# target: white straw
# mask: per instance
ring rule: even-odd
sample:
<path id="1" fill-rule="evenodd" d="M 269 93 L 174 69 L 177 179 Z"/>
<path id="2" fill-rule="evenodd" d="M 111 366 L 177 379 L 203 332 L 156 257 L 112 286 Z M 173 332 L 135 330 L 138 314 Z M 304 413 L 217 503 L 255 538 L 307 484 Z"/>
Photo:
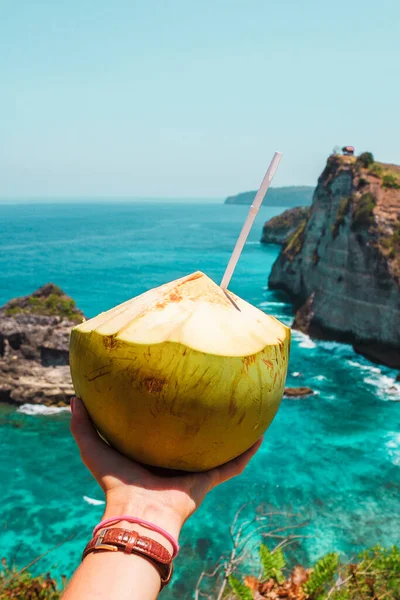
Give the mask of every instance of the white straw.
<path id="1" fill-rule="evenodd" d="M 283 154 L 280 152 L 276 151 L 268 168 L 253 202 L 234 249 L 221 282 L 220 287 L 224 290 L 226 290 L 229 284 L 235 268 L 239 259 L 247 238 L 260 207 L 268 189 L 271 181 L 277 169 Z"/>

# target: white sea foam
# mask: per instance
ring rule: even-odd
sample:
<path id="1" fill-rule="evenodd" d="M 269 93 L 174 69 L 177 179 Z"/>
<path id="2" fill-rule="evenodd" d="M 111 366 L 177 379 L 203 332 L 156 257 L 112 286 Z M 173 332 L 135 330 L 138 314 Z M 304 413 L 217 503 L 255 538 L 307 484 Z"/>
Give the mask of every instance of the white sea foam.
<path id="1" fill-rule="evenodd" d="M 296 340 L 302 340 L 306 338 L 309 338 L 309 336 L 300 331 L 296 329 L 293 329 L 292 334 L 292 338 Z"/>
<path id="2" fill-rule="evenodd" d="M 301 373 L 299 372 L 295 372 L 291 373 L 291 376 L 296 377 L 300 377 L 301 375 Z"/>
<path id="3" fill-rule="evenodd" d="M 342 354 L 347 352 L 351 352 L 353 353 L 352 347 L 348 344 L 346 344 L 339 342 L 323 340 L 319 340 L 321 341 L 318 341 L 318 347 L 331 352 L 338 353 Z"/>
<path id="4" fill-rule="evenodd" d="M 389 456 L 391 460 L 396 466 L 400 466 L 400 432 L 389 432 L 386 436 L 388 440 L 385 445 Z"/>
<path id="5" fill-rule="evenodd" d="M 105 505 L 105 501 L 101 500 L 94 499 L 90 497 L 86 496 L 83 496 L 83 500 L 89 504 L 95 506 Z"/>
<path id="6" fill-rule="evenodd" d="M 287 303 L 283 302 L 275 301 L 263 301 L 259 303 L 258 306 L 262 308 L 276 306 L 287 306 Z"/>
<path id="7" fill-rule="evenodd" d="M 64 412 L 71 410 L 67 407 L 60 407 L 48 406 L 37 404 L 31 404 L 27 403 L 22 405 L 18 408 L 17 412 L 28 415 L 44 415 L 48 416 Z"/>
<path id="8" fill-rule="evenodd" d="M 307 335 L 302 332 L 296 330 L 292 330 L 292 335 L 293 339 L 300 342 L 298 347 L 310 349 L 316 348 L 316 343 Z"/>
<path id="9" fill-rule="evenodd" d="M 327 377 L 323 375 L 317 375 L 312 378 L 313 380 L 322 381 L 326 381 L 327 379 Z"/>
<path id="10" fill-rule="evenodd" d="M 303 348 L 310 349 L 316 348 L 316 344 L 310 339 L 304 341 L 299 344 L 299 347 Z"/>
<path id="11" fill-rule="evenodd" d="M 366 364 L 362 364 L 356 361 L 351 360 L 347 360 L 347 364 L 353 367 L 355 367 L 361 369 L 361 370 L 366 372 L 380 374 L 382 370 L 378 367 Z"/>
<path id="12" fill-rule="evenodd" d="M 400 383 L 395 382 L 393 378 L 386 375 L 382 375 L 379 371 L 379 374 L 373 372 L 371 374 L 364 378 L 364 382 L 369 385 L 375 388 L 375 391 L 378 397 L 383 400 L 396 401 L 400 401 Z"/>

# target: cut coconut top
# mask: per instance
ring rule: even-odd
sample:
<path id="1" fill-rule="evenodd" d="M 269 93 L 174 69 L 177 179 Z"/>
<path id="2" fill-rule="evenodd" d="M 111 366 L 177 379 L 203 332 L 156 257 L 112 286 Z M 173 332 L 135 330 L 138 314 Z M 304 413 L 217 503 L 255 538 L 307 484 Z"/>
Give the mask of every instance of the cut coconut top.
<path id="1" fill-rule="evenodd" d="M 192 349 L 211 354 L 227 356 L 244 356 L 257 353 L 267 346 L 281 343 L 288 336 L 288 328 L 281 323 L 230 292 L 229 296 L 207 276 L 200 271 L 148 291 L 126 302 L 83 323 L 75 328 L 82 333 L 96 332 L 101 335 L 114 337 L 126 342 L 150 345 L 169 341 L 180 343 Z"/>

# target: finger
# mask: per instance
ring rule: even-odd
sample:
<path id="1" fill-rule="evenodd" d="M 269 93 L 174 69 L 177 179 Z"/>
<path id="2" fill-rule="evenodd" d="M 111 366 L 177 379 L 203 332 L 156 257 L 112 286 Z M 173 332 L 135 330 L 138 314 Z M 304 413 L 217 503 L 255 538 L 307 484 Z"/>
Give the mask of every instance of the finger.
<path id="1" fill-rule="evenodd" d="M 73 398 L 73 408 L 72 417 L 70 425 L 71 432 L 80 450 L 82 459 L 84 463 L 96 478 L 103 475 L 102 471 L 108 462 L 109 454 L 114 452 L 99 436 L 87 411 L 81 399 Z"/>
<path id="2" fill-rule="evenodd" d="M 242 473 L 251 459 L 256 453 L 262 444 L 263 438 L 262 436 L 251 448 L 236 458 L 214 469 L 214 485 L 220 484 Z"/>

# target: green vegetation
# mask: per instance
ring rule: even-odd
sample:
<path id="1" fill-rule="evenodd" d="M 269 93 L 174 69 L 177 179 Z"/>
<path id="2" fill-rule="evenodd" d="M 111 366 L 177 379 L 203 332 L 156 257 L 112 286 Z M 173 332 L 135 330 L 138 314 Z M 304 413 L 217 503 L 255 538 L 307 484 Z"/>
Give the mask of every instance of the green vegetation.
<path id="1" fill-rule="evenodd" d="M 387 188 L 400 189 L 400 182 L 398 178 L 394 175 L 390 173 L 386 173 L 383 177 L 382 180 L 382 187 Z"/>
<path id="2" fill-rule="evenodd" d="M 367 192 L 360 197 L 356 202 L 353 209 L 352 229 L 356 230 L 360 228 L 367 227 L 371 226 L 374 222 L 374 218 L 373 211 L 376 204 L 376 200 L 374 196 L 371 192 Z"/>
<path id="3" fill-rule="evenodd" d="M 50 575 L 35 577 L 30 574 L 27 570 L 18 571 L 8 566 L 4 558 L 2 560 L 2 568 L 0 571 L 0 600 L 60 600 L 62 591 L 58 586 L 56 581 L 50 577 Z M 65 578 L 63 578 L 63 588 L 65 584 Z"/>
<path id="4" fill-rule="evenodd" d="M 312 598 L 319 598 L 324 593 L 327 585 L 332 585 L 334 577 L 339 565 L 339 555 L 336 553 L 329 553 L 317 561 L 303 587 L 307 595 Z"/>
<path id="5" fill-rule="evenodd" d="M 282 597 L 291 600 L 366 600 L 400 600 L 400 549 L 396 546 L 386 549 L 378 545 L 362 552 L 350 563 L 341 563 L 337 553 L 330 553 L 322 557 L 309 570 L 300 565 L 289 570 L 282 548 L 278 547 L 271 551 L 265 544 L 261 544 L 259 551 L 262 575 L 240 578 L 231 574 L 227 578 L 230 590 L 222 596 L 231 600 L 252 600 L 256 597 L 260 600 L 277 600 Z M 60 600 L 67 580 L 63 576 L 61 588 L 50 575 L 34 577 L 25 568 L 19 571 L 9 567 L 3 558 L 0 573 L 0 600 Z M 216 597 L 208 595 L 210 599 Z"/>
<path id="6" fill-rule="evenodd" d="M 273 229 L 290 228 L 294 226 L 296 222 L 302 220 L 307 221 L 309 214 L 309 207 L 296 207 L 291 209 L 286 210 L 278 216 L 272 218 L 267 222 L 268 228 Z"/>
<path id="7" fill-rule="evenodd" d="M 246 584 L 242 582 L 231 574 L 228 578 L 228 582 L 232 591 L 233 591 L 236 597 L 241 600 L 253 600 L 253 594 L 250 588 Z"/>
<path id="8" fill-rule="evenodd" d="M 22 308 L 18 306 L 14 306 L 14 307 L 7 308 L 5 312 L 7 316 L 13 316 L 25 312 Z"/>
<path id="9" fill-rule="evenodd" d="M 278 548 L 271 552 L 265 544 L 261 544 L 259 549 L 259 553 L 263 570 L 263 578 L 268 579 L 273 578 L 279 583 L 283 583 L 285 579 L 283 574 L 283 570 L 286 565 L 286 561 L 282 549 Z"/>
<path id="10" fill-rule="evenodd" d="M 5 309 L 6 316 L 12 316 L 20 314 L 31 314 L 51 316 L 59 316 L 75 322 L 82 322 L 82 316 L 78 313 L 76 305 L 74 300 L 64 295 L 60 289 L 60 294 L 52 293 L 46 297 L 40 296 L 29 296 L 24 303 L 12 305 Z"/>
<path id="11" fill-rule="evenodd" d="M 262 545 L 260 551 L 263 574 L 261 580 L 254 577 L 245 577 L 243 582 L 231 575 L 228 580 L 235 599 L 244 600 L 249 600 L 256 597 L 260 599 L 268 599 L 289 598 L 293 600 L 325 600 L 329 598 L 333 600 L 400 600 L 400 549 L 394 546 L 388 550 L 378 546 L 360 553 L 357 558 L 356 562 L 349 564 L 341 564 L 337 553 L 330 553 L 318 560 L 310 570 L 297 565 L 290 573 L 284 574 L 286 563 L 281 549 L 270 552 L 266 546 Z"/>
<path id="12" fill-rule="evenodd" d="M 363 152 L 357 159 L 357 163 L 362 166 L 360 167 L 367 168 L 372 164 L 374 163 L 374 157 L 372 153 L 370 152 Z"/>
<path id="13" fill-rule="evenodd" d="M 336 238 L 339 232 L 341 226 L 344 225 L 346 215 L 348 214 L 352 200 L 351 196 L 347 197 L 344 197 L 340 200 L 338 209 L 336 214 L 336 218 L 335 222 L 332 227 L 332 234 L 334 239 Z"/>
<path id="14" fill-rule="evenodd" d="M 398 219 L 393 228 L 393 233 L 389 236 L 381 238 L 381 245 L 383 248 L 385 256 L 386 255 L 391 259 L 398 257 L 400 258 L 400 220 Z"/>
<path id="15" fill-rule="evenodd" d="M 383 173 L 383 169 L 381 165 L 379 163 L 375 162 L 374 162 L 370 165 L 369 166 L 369 173 L 377 177 L 381 177 Z"/>
<path id="16" fill-rule="evenodd" d="M 301 250 L 303 244 L 305 229 L 306 229 L 307 221 L 305 221 L 300 223 L 300 224 L 293 234 L 288 240 L 285 245 L 283 249 L 284 253 L 290 261 L 293 261 L 296 256 Z"/>

